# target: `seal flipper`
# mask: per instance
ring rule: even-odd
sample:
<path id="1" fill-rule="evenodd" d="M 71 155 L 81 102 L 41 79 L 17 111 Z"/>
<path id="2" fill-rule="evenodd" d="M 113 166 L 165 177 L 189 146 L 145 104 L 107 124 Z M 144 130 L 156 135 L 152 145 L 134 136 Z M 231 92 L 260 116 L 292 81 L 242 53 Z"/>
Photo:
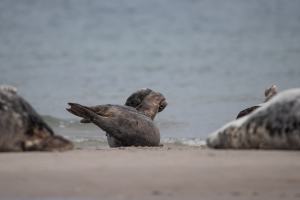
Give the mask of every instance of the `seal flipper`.
<path id="1" fill-rule="evenodd" d="M 120 130 L 113 128 L 117 125 L 114 123 L 117 123 L 113 117 L 112 118 L 112 113 L 106 111 L 109 109 L 110 105 L 108 105 L 93 107 L 82 106 L 82 105 L 75 103 L 68 103 L 71 107 L 66 109 L 66 110 L 75 115 L 84 119 L 84 121 L 89 121 L 93 123 L 102 129 L 108 134 L 113 137 L 119 140 L 124 140 L 124 138 L 128 138 L 128 135 L 125 134 L 125 132 L 119 131 Z"/>
<path id="2" fill-rule="evenodd" d="M 95 117 L 97 114 L 90 110 L 88 107 L 80 105 L 81 104 L 73 103 L 68 103 L 71 107 L 66 109 L 66 110 L 75 115 L 79 117 L 81 117 L 87 120 L 88 120 L 92 121 L 93 117 Z"/>
<path id="3" fill-rule="evenodd" d="M 97 114 L 103 117 L 110 117 L 111 115 L 111 113 L 107 112 L 109 104 L 105 105 L 91 106 L 88 106 L 90 107 L 84 106 L 84 107 Z M 92 121 L 88 119 L 84 118 L 80 120 L 80 123 L 92 123 Z"/>
<path id="4" fill-rule="evenodd" d="M 103 113 L 98 110 L 98 112 L 92 107 L 83 106 L 79 104 L 75 103 L 68 103 L 71 107 L 66 109 L 66 110 L 75 115 L 83 118 L 82 121 L 85 122 L 91 122 L 95 124 L 101 128 L 105 130 L 108 125 L 109 127 L 109 122 L 105 119 L 111 117 L 104 115 L 107 113 Z M 99 110 L 101 106 L 98 106 Z"/>
<path id="5" fill-rule="evenodd" d="M 252 106 L 252 107 L 245 109 L 239 112 L 236 118 L 237 119 L 238 119 L 249 114 L 261 106 Z"/>
<path id="6" fill-rule="evenodd" d="M 91 123 L 91 121 L 87 119 L 82 119 L 81 118 L 80 123 Z"/>

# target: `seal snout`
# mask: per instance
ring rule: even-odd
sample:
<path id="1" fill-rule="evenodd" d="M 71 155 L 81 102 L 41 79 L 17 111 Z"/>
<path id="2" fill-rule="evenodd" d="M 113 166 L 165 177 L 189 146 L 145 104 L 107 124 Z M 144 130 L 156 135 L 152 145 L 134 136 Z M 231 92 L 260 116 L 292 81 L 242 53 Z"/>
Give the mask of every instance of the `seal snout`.
<path id="1" fill-rule="evenodd" d="M 159 112 L 160 112 L 164 110 L 168 104 L 165 98 L 160 102 L 158 113 Z"/>

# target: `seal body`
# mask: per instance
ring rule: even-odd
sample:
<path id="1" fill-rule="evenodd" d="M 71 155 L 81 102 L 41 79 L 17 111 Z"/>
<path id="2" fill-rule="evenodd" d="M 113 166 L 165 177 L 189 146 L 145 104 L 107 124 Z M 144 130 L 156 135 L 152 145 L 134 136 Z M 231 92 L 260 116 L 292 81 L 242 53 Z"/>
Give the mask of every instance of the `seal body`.
<path id="1" fill-rule="evenodd" d="M 280 93 L 249 115 L 237 120 L 233 121 L 211 135 L 207 140 L 207 146 L 214 148 L 222 148 L 245 149 L 294 149 L 300 150 L 300 89 L 292 89 Z"/>
<path id="2" fill-rule="evenodd" d="M 16 89 L 10 86 L 0 86 L 0 151 L 41 151 L 64 150 L 72 149 L 73 146 L 71 142 L 59 136 L 55 135 L 51 128 L 47 125 L 39 115 L 32 107 L 29 103 L 17 94 Z"/>
<path id="3" fill-rule="evenodd" d="M 160 133 L 158 129 L 153 122 L 153 120 L 142 113 L 131 107 L 118 105 L 111 105 L 109 104 L 90 107 L 84 106 L 74 103 L 69 103 L 70 107 L 67 109 L 70 113 L 88 120 L 96 125 L 106 132 L 108 138 L 108 142 L 111 147 L 130 146 L 159 146 L 160 142 Z"/>

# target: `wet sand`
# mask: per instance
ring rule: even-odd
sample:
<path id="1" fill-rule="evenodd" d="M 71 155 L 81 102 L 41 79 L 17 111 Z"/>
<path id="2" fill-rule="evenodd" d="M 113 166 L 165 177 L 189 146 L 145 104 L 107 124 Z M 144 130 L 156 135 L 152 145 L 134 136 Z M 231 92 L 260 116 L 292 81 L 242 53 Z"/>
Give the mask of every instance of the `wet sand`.
<path id="1" fill-rule="evenodd" d="M 300 152 L 292 151 L 244 151 L 212 150 L 200 148 L 171 146 L 160 148 L 136 148 L 85 150 L 77 150 L 61 153 L 0 153 L 0 199 L 17 200 L 27 200 L 31 199 L 52 200 L 72 199 L 79 200 L 110 199 L 135 199 L 139 200 L 156 199 L 204 199 L 208 200 L 223 199 L 263 199 L 300 199 Z"/>

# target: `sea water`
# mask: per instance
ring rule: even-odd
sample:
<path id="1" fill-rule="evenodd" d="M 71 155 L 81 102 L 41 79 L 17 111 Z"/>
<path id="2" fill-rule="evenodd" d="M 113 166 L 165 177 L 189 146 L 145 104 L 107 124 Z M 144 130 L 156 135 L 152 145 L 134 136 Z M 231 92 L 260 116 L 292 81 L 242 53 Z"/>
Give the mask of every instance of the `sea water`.
<path id="1" fill-rule="evenodd" d="M 201 144 L 208 134 L 235 118 L 239 110 L 263 102 L 263 89 L 275 83 L 281 90 L 300 86 L 300 0 L 225 0 L 114 0 L 110 1 L 98 0 L 38 0 L 0 0 L 0 84 L 11 84 L 17 87 L 19 91 L 45 118 L 57 132 L 77 141 L 83 141 L 93 144 L 97 141 L 105 141 L 105 134 L 93 125 L 80 125 L 76 117 L 66 111 L 67 102 L 76 102 L 88 105 L 107 104 L 123 104 L 130 94 L 140 88 L 147 87 L 163 93 L 166 97 L 169 105 L 155 120 L 161 131 L 163 141 L 180 142 L 190 144 Z"/>

